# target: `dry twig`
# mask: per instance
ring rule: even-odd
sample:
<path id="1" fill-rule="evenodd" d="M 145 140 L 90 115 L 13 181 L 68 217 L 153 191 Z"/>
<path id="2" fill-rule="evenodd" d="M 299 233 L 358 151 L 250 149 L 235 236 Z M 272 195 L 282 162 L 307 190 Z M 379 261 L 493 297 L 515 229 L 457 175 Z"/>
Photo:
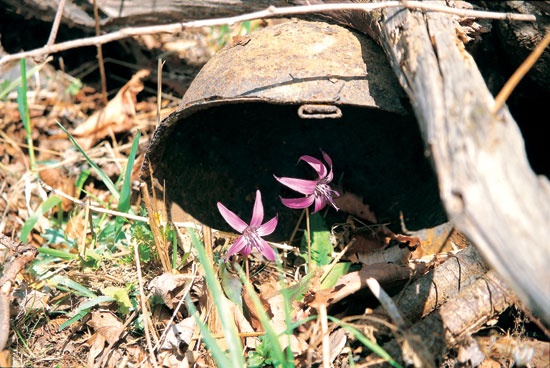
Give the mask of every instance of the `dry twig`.
<path id="1" fill-rule="evenodd" d="M 45 54 L 56 53 L 75 48 L 87 46 L 96 46 L 130 37 L 163 33 L 176 33 L 188 28 L 196 28 L 223 25 L 230 25 L 241 22 L 263 18 L 280 17 L 303 14 L 328 12 L 340 10 L 361 10 L 367 12 L 389 8 L 403 8 L 442 12 L 463 17 L 468 17 L 503 20 L 528 21 L 536 21 L 535 15 L 524 14 L 504 13 L 453 8 L 419 1 L 388 1 L 383 3 L 347 3 L 325 4 L 285 7 L 278 7 L 271 6 L 264 10 L 231 17 L 202 20 L 162 25 L 139 27 L 129 27 L 104 35 L 68 41 L 32 50 L 4 56 L 0 60 L 0 65 L 11 61 L 29 57 L 35 57 Z"/>

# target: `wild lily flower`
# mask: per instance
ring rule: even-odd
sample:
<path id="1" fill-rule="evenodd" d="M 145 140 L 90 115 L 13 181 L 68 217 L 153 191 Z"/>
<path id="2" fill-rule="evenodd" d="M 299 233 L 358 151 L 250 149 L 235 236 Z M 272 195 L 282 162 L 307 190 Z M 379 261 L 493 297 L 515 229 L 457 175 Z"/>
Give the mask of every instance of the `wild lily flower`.
<path id="1" fill-rule="evenodd" d="M 228 209 L 218 201 L 217 206 L 219 211 L 227 223 L 241 235 L 230 248 L 228 252 L 227 259 L 233 255 L 239 253 L 245 256 L 249 255 L 254 247 L 267 259 L 271 261 L 275 260 L 275 252 L 262 237 L 269 235 L 274 232 L 278 222 L 277 216 L 263 224 L 264 212 L 261 197 L 261 192 L 257 189 L 252 217 L 249 225 L 241 219 L 233 212 Z"/>
<path id="2" fill-rule="evenodd" d="M 306 208 L 314 203 L 314 211 L 311 213 L 315 213 L 322 209 L 329 203 L 337 210 L 339 210 L 333 199 L 341 194 L 331 188 L 329 184 L 333 180 L 332 163 L 330 156 L 321 150 L 324 160 L 329 165 L 329 170 L 320 160 L 308 155 L 302 155 L 299 159 L 309 164 L 318 174 L 318 179 L 314 180 L 308 180 L 284 177 L 279 178 L 275 176 L 275 179 L 284 185 L 298 192 L 306 195 L 306 197 L 300 198 L 281 198 L 282 203 L 289 208 L 297 209 Z"/>

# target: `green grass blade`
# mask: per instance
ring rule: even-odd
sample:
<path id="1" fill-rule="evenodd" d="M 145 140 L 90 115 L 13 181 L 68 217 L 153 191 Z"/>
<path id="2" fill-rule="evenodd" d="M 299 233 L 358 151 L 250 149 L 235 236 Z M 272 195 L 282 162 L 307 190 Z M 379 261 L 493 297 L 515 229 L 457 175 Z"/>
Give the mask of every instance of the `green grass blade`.
<path id="1" fill-rule="evenodd" d="M 44 247 L 41 247 L 37 249 L 39 253 L 48 255 L 54 257 L 69 261 L 69 260 L 73 260 L 78 258 L 78 255 L 71 253 L 67 251 L 48 248 Z"/>
<path id="2" fill-rule="evenodd" d="M 90 312 L 91 308 L 101 303 L 106 303 L 115 301 L 115 299 L 111 297 L 107 296 L 100 296 L 92 299 L 82 304 L 76 309 L 75 309 L 73 317 L 61 324 L 58 330 L 58 332 L 69 326 L 73 323 L 81 319 L 85 316 Z"/>
<path id="3" fill-rule="evenodd" d="M 270 348 L 270 357 L 275 367 L 281 366 L 284 367 L 295 367 L 292 362 L 289 363 L 286 358 L 282 348 L 280 344 L 278 336 L 274 329 L 269 317 L 265 311 L 263 306 L 259 298 L 255 292 L 250 282 L 246 277 L 242 269 L 237 264 L 236 267 L 242 282 L 255 307 L 259 320 L 265 332 L 265 338 L 268 339 Z"/>
<path id="4" fill-rule="evenodd" d="M 327 316 L 328 319 L 337 324 L 352 334 L 364 345 L 374 353 L 387 361 L 392 367 L 399 368 L 403 368 L 400 364 L 393 359 L 382 347 L 375 342 L 372 341 L 365 336 L 358 330 L 352 326 L 332 316 Z"/>
<path id="5" fill-rule="evenodd" d="M 219 367 L 232 367 L 232 362 L 225 353 L 220 347 L 215 338 L 213 337 L 205 323 L 202 322 L 198 313 L 194 305 L 190 299 L 189 294 L 186 297 L 186 305 L 189 312 L 195 319 L 201 331 L 202 337 L 211 354 L 213 358 L 217 363 Z"/>
<path id="6" fill-rule="evenodd" d="M 58 125 L 67 135 L 72 144 L 81 152 L 86 159 L 88 163 L 95 171 L 114 197 L 118 200 L 120 198 L 120 194 L 116 187 L 112 181 L 101 169 L 87 154 L 85 151 L 68 131 L 65 127 L 58 122 L 56 122 Z"/>
<path id="7" fill-rule="evenodd" d="M 213 267 L 206 254 L 203 244 L 200 242 L 192 228 L 187 228 L 194 247 L 196 249 L 200 263 L 204 268 L 207 285 L 210 290 L 222 324 L 229 351 L 231 363 L 230 367 L 244 367 L 245 363 L 243 353 L 243 349 L 233 317 L 230 313 L 227 313 L 228 308 L 227 303 L 220 284 L 214 271 Z"/>
<path id="8" fill-rule="evenodd" d="M 90 175 L 90 171 L 91 170 L 87 169 L 81 172 L 75 183 L 76 189 L 77 189 L 75 197 L 79 199 L 82 190 L 86 181 Z"/>
<path id="9" fill-rule="evenodd" d="M 6 84 L 3 82 L 8 82 L 6 81 L 2 82 L 2 87 L 0 87 L 0 100 L 2 100 L 13 90 L 21 86 L 22 77 L 20 76 L 10 82 Z M 39 71 L 46 65 L 49 60 L 47 60 L 44 62 L 39 64 L 32 67 L 26 75 L 25 81 L 31 76 L 35 73 Z"/>
<path id="10" fill-rule="evenodd" d="M 73 290 L 76 294 L 90 298 L 97 298 L 97 295 L 87 288 L 80 284 L 64 276 L 60 275 L 53 275 L 49 280 L 54 283 L 56 287 L 63 286 Z"/>
<path id="11" fill-rule="evenodd" d="M 136 154 L 139 144 L 141 133 L 138 131 L 136 136 L 133 141 L 131 149 L 127 162 L 124 174 L 124 179 L 122 183 L 122 187 L 120 193 L 120 198 L 117 209 L 120 212 L 127 213 L 130 209 L 131 183 L 131 176 L 133 169 L 135 161 Z"/>
<path id="12" fill-rule="evenodd" d="M 280 282 L 281 288 L 281 293 L 283 297 L 285 318 L 285 323 L 287 327 L 286 333 L 288 340 L 288 346 L 291 346 L 291 335 L 293 332 L 294 328 L 289 330 L 289 326 L 293 325 L 292 312 L 292 302 L 296 299 L 293 299 L 294 295 L 293 290 L 289 289 L 286 281 L 285 272 L 282 264 L 280 258 L 276 258 L 276 263 L 279 275 Z M 293 353 L 290 349 L 286 349 L 286 353 L 287 361 L 293 362 Z"/>
<path id="13" fill-rule="evenodd" d="M 20 235 L 20 239 L 22 243 L 26 243 L 29 235 L 32 230 L 41 216 L 42 216 L 51 209 L 61 203 L 61 199 L 57 196 L 54 195 L 49 197 L 42 203 L 40 205 L 37 209 L 25 222 L 22 228 Z"/>
<path id="14" fill-rule="evenodd" d="M 32 132 L 28 107 L 27 94 L 27 83 L 26 62 L 25 58 L 20 60 L 21 81 L 21 85 L 18 89 L 18 95 L 17 97 L 18 107 L 25 130 L 26 134 L 26 139 L 28 147 L 29 159 L 31 171 L 35 173 L 36 166 L 32 136 Z"/>

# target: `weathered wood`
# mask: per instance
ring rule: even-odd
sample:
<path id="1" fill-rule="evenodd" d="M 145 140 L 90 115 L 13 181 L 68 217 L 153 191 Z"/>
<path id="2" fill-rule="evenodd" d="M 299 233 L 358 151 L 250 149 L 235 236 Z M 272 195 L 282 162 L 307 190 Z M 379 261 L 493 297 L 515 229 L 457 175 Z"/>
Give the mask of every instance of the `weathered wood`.
<path id="1" fill-rule="evenodd" d="M 476 332 L 491 319 L 497 316 L 515 301 L 515 297 L 511 290 L 493 271 L 489 271 L 474 283 L 465 288 L 455 297 L 440 307 L 438 311 L 415 324 L 408 330 L 400 332 L 399 339 L 389 341 L 382 346 L 386 352 L 400 363 L 412 364 L 409 359 L 417 360 L 429 357 L 417 355 L 419 351 L 428 351 L 431 355 L 429 359 L 434 359 L 434 362 L 424 361 L 419 365 L 424 367 L 431 363 L 440 366 L 449 346 L 454 346 L 465 337 Z"/>
<path id="2" fill-rule="evenodd" d="M 264 9 L 271 5 L 278 6 L 288 6 L 288 2 L 283 0 L 275 1 L 261 0 L 168 0 L 98 0 L 97 4 L 101 20 L 100 24 L 103 31 L 112 31 L 123 27 L 173 23 L 193 20 L 226 17 Z M 27 0 L 23 3 L 19 0 L 0 0 L 0 4 L 5 7 L 10 8 L 22 14 L 48 22 L 53 21 L 57 8 L 58 1 L 52 0 Z M 66 1 L 62 23 L 93 31 L 95 26 L 93 11 L 93 2 L 91 0 L 78 6 L 74 1 Z"/>
<path id="3" fill-rule="evenodd" d="M 450 218 L 461 232 L 470 238 L 490 265 L 498 272 L 533 313 L 550 323 L 550 290 L 548 286 L 550 253 L 548 222 L 550 218 L 550 185 L 546 177 L 537 177 L 529 166 L 522 137 L 516 123 L 506 107 L 496 114 L 490 113 L 494 101 L 474 61 L 456 35 L 457 24 L 451 16 L 441 13 L 389 9 L 365 15 L 366 30 L 384 49 L 404 89 L 409 96 L 423 134 L 427 154 L 432 158 L 439 180 L 440 194 Z"/>

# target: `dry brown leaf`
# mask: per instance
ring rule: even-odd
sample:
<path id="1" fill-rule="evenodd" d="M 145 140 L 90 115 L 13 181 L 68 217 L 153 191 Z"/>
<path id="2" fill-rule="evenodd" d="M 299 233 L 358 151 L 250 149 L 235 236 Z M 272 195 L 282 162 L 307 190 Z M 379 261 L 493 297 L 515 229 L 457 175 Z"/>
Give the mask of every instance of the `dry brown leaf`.
<path id="1" fill-rule="evenodd" d="M 84 212 L 80 212 L 73 215 L 68 219 L 65 231 L 69 238 L 74 239 L 81 239 L 83 232 L 86 228 Z"/>
<path id="2" fill-rule="evenodd" d="M 377 221 L 375 214 L 371 211 L 369 206 L 363 202 L 363 198 L 357 195 L 350 192 L 345 192 L 342 190 L 338 190 L 340 196 L 333 199 L 338 208 L 342 211 L 372 223 L 376 223 Z"/>
<path id="3" fill-rule="evenodd" d="M 87 325 L 93 328 L 97 334 L 101 335 L 110 346 L 116 342 L 117 342 L 124 329 L 123 324 L 115 315 L 107 311 L 98 311 L 96 312 L 92 312 L 91 320 L 87 322 Z"/>
<path id="4" fill-rule="evenodd" d="M 260 292 L 260 296 L 263 297 L 269 307 L 269 313 L 271 317 L 271 321 L 276 334 L 281 334 L 279 341 L 282 349 L 286 349 L 288 347 L 290 339 L 290 349 L 296 354 L 300 354 L 306 350 L 308 346 L 306 342 L 298 339 L 294 334 L 289 337 L 283 333 L 286 329 L 286 320 L 284 308 L 284 301 L 283 296 L 280 291 L 280 287 L 277 280 L 272 280 L 258 285 Z"/>
<path id="5" fill-rule="evenodd" d="M 401 265 L 406 264 L 411 257 L 411 250 L 407 247 L 393 246 L 386 249 L 376 251 L 368 253 L 357 253 L 357 257 L 360 263 L 366 265 L 390 263 L 395 264 L 399 264 Z"/>
<path id="6" fill-rule="evenodd" d="M 168 331 L 165 338 L 160 347 L 160 351 L 169 351 L 173 354 L 180 356 L 183 356 L 187 350 L 187 348 L 191 343 L 195 328 L 196 328 L 196 319 L 192 316 L 184 319 L 177 324 L 173 324 L 168 327 Z"/>
<path id="7" fill-rule="evenodd" d="M 62 169 L 58 168 L 48 168 L 40 171 L 39 175 L 42 181 L 43 181 L 48 185 L 72 197 L 76 196 L 76 187 L 74 182 Z M 70 199 L 62 197 L 62 209 L 65 213 L 69 211 L 74 207 L 74 203 Z M 57 212 L 57 207 L 54 207 L 53 210 Z"/>
<path id="8" fill-rule="evenodd" d="M 166 272 L 151 280 L 148 287 L 154 295 L 160 296 L 168 308 L 173 309 L 179 304 L 180 300 L 184 297 L 183 293 L 186 285 L 192 278 L 190 276 Z"/>
<path id="9" fill-rule="evenodd" d="M 263 329 L 261 325 L 259 317 L 253 302 L 248 293 L 244 288 L 242 292 L 243 305 L 247 310 L 249 315 L 250 323 L 252 327 L 255 331 L 259 331 Z M 270 316 L 269 305 L 263 296 L 263 293 L 261 292 L 262 284 L 260 284 L 260 293 L 258 296 L 263 306 L 264 311 Z"/>
<path id="10" fill-rule="evenodd" d="M 87 344 L 90 345 L 90 349 L 88 359 L 88 367 L 94 367 L 95 365 L 94 363 L 97 357 L 101 354 L 104 349 L 105 341 L 105 337 L 98 333 L 96 333 L 88 339 Z"/>
<path id="11" fill-rule="evenodd" d="M 90 350 L 88 358 L 88 366 L 93 367 L 98 366 L 94 363 L 104 350 L 106 341 L 111 346 L 115 344 L 119 339 L 124 329 L 123 323 L 113 314 L 107 311 L 97 311 L 92 313 L 92 317 L 87 323 L 87 325 L 94 329 L 95 333 L 88 339 L 87 344 L 90 345 Z"/>
<path id="12" fill-rule="evenodd" d="M 94 113 L 87 120 L 72 131 L 71 133 L 77 140 L 82 147 L 86 149 L 90 148 L 97 142 L 110 134 L 128 131 L 132 127 L 133 119 L 136 114 L 135 105 L 137 100 L 136 95 L 143 90 L 144 86 L 141 79 L 146 77 L 150 74 L 149 70 L 142 69 L 137 72 L 119 91 L 113 99 L 109 101 L 105 108 Z"/>

